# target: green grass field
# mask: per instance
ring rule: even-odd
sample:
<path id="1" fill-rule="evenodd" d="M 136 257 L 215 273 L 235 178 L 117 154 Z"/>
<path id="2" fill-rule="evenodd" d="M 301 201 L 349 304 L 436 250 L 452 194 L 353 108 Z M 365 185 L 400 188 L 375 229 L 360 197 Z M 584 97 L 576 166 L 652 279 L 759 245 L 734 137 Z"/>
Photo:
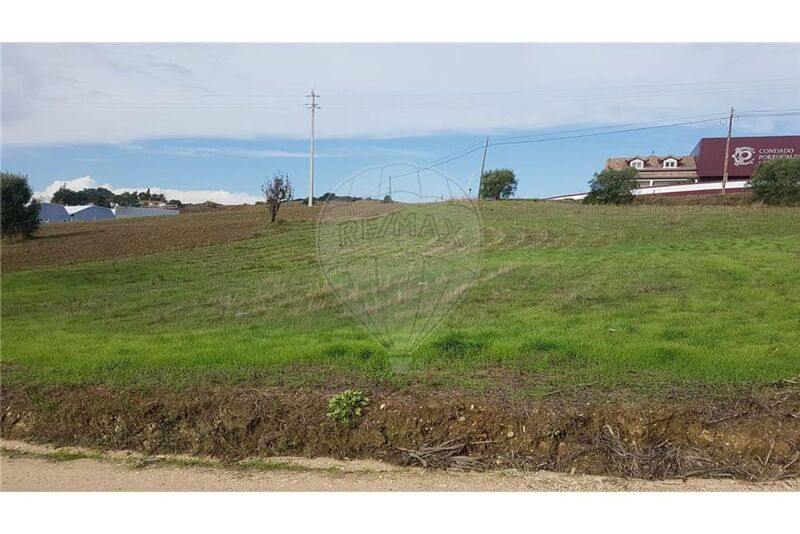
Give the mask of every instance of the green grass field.
<path id="1" fill-rule="evenodd" d="M 800 374 L 800 209 L 711 206 L 653 206 L 607 207 L 521 201 L 482 204 L 483 250 L 480 276 L 439 327 L 411 354 L 388 352 L 360 327 L 322 280 L 316 259 L 314 222 L 292 221 L 266 228 L 262 237 L 193 249 L 2 275 L 2 356 L 5 385 L 87 384 L 177 388 L 196 384 L 322 386 L 346 383 L 361 387 L 384 384 L 430 388 L 489 388 L 513 385 L 526 395 L 577 384 L 643 389 L 687 383 L 719 385 L 765 383 Z"/>

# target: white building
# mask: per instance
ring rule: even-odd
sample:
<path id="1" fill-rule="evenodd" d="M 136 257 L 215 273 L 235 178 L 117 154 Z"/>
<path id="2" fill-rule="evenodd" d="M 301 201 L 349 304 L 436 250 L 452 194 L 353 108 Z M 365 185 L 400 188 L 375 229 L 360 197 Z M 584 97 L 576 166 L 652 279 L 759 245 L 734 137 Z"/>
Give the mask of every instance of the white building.
<path id="1" fill-rule="evenodd" d="M 40 202 L 39 222 L 43 224 L 66 222 L 70 221 L 70 215 L 63 205 L 55 204 L 48 202 Z"/>
<path id="2" fill-rule="evenodd" d="M 115 216 L 113 211 L 109 208 L 108 208 L 91 204 L 90 205 L 76 206 L 66 206 L 64 207 L 70 217 L 70 221 L 88 221 L 106 219 L 113 219 Z"/>
<path id="3" fill-rule="evenodd" d="M 113 209 L 95 205 L 65 206 L 48 202 L 40 202 L 39 222 L 44 224 L 77 221 L 88 221 L 108 219 L 160 216 L 172 216 L 181 214 L 179 209 L 146 208 L 115 205 Z"/>
<path id="4" fill-rule="evenodd" d="M 146 217 L 153 216 L 171 216 L 180 214 L 179 210 L 175 209 L 152 208 L 148 207 L 135 207 L 115 205 L 112 210 L 115 217 L 118 218 Z"/>

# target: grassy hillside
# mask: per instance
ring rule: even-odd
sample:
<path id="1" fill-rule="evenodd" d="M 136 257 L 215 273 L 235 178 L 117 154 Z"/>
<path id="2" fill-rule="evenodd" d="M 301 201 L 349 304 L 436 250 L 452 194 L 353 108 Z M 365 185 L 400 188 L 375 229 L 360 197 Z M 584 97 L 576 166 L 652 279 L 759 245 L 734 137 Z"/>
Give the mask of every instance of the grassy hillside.
<path id="1" fill-rule="evenodd" d="M 265 232 L 267 214 L 264 206 L 235 206 L 237 207 L 192 208 L 167 222 L 162 217 L 105 220 L 101 223 L 89 222 L 75 222 L 68 224 L 47 224 L 39 228 L 37 239 L 19 242 L 10 241 L 2 243 L 2 270 L 6 272 L 56 266 L 89 261 L 157 253 L 167 251 L 204 246 L 262 236 Z M 319 217 L 320 209 L 318 205 L 310 209 L 293 201 L 281 208 L 280 214 L 283 221 L 315 220 Z M 363 215 L 386 210 L 386 206 L 378 202 L 358 202 L 358 211 Z"/>
<path id="2" fill-rule="evenodd" d="M 386 383 L 418 387 L 511 388 L 532 396 L 556 388 L 588 384 L 648 388 L 685 382 L 719 384 L 764 383 L 800 374 L 800 210 L 715 206 L 637 206 L 620 208 L 519 201 L 483 204 L 480 208 L 484 227 L 482 267 L 478 280 L 436 331 L 414 353 L 402 354 L 385 350 L 353 320 L 321 278 L 315 254 L 315 222 L 294 219 L 271 227 L 254 218 L 251 230 L 236 233 L 238 241 L 34 270 L 2 274 L 2 345 L 3 381 L 7 384 L 91 384 L 178 387 L 200 383 L 250 385 L 278 384 L 326 386 Z M 192 232 L 183 216 L 157 221 L 166 226 L 182 218 L 183 232 Z M 93 251 L 102 246 L 102 236 L 94 236 Z"/>

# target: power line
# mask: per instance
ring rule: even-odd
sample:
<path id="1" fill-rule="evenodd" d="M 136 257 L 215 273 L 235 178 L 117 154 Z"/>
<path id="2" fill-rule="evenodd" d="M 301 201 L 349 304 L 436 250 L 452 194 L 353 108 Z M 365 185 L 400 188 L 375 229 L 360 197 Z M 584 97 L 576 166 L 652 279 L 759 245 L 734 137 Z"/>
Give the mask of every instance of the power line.
<path id="1" fill-rule="evenodd" d="M 527 139 L 508 141 L 495 143 L 491 143 L 492 146 L 519 144 L 533 143 L 591 137 L 648 130 L 666 128 L 718 121 L 726 117 L 717 116 L 713 118 L 689 121 L 679 122 L 661 125 L 645 126 L 634 128 L 628 128 L 610 131 L 589 133 L 576 135 L 572 135 L 557 137 L 552 137 L 541 139 Z"/>
<path id="2" fill-rule="evenodd" d="M 728 130 L 726 140 L 724 156 L 723 172 L 721 189 L 721 193 L 725 195 L 728 179 L 728 156 L 730 152 L 730 145 L 732 134 L 732 127 L 734 120 L 734 116 L 735 110 L 732 106 L 730 110 L 730 115 L 728 119 Z"/>
<path id="3" fill-rule="evenodd" d="M 717 88 L 728 85 L 760 85 L 774 83 L 797 85 L 800 81 L 798 77 L 783 78 L 744 79 L 734 80 L 713 80 L 686 82 L 610 85 L 560 86 L 539 86 L 503 91 L 449 91 L 445 94 L 439 95 L 435 93 L 356 93 L 338 92 L 328 93 L 327 98 L 346 98 L 350 97 L 361 99 L 367 96 L 373 96 L 377 98 L 398 97 L 420 97 L 425 98 L 442 96 L 448 98 L 456 96 L 487 96 L 508 95 L 514 98 L 521 94 L 529 94 L 539 92 L 562 92 L 566 90 L 603 90 L 649 88 L 687 87 L 706 86 L 710 88 Z M 296 98 L 296 92 L 266 94 L 261 92 L 256 93 L 214 92 L 196 93 L 189 95 L 179 95 L 167 92 L 104 92 L 102 97 L 138 98 L 147 97 L 162 98 L 160 97 L 173 98 L 178 97 L 180 101 L 185 101 L 185 97 L 189 96 L 200 99 L 219 98 L 284 99 L 291 102 Z M 88 91 L 64 97 L 82 99 L 92 95 Z M 285 107 L 297 107 L 296 103 Z"/>
<path id="4" fill-rule="evenodd" d="M 458 151 L 442 156 L 427 163 L 424 165 L 430 165 L 437 164 L 441 160 L 449 158 L 452 156 L 456 156 L 468 153 L 474 149 L 479 148 L 484 145 L 483 141 L 478 143 L 474 144 L 464 148 Z"/>
<path id="5" fill-rule="evenodd" d="M 635 123 L 626 123 L 608 126 L 601 126 L 525 135 L 500 137 L 490 141 L 486 147 L 520 144 L 535 143 L 593 137 L 683 126 L 713 122 L 728 119 L 723 115 L 710 113 L 692 116 Z M 398 178 L 410 175 L 421 170 L 432 169 L 467 156 L 485 147 L 482 141 L 458 151 L 431 161 L 416 169 L 396 176 Z M 754 113 L 745 117 L 773 116 L 766 113 L 773 111 L 784 111 L 782 110 L 761 110 L 758 114 Z M 600 132 L 594 130 L 607 130 L 611 128 L 617 128 L 621 126 L 637 126 Z M 793 112 L 784 116 L 794 116 Z M 666 124 L 659 124 L 667 121 L 673 121 Z M 567 133 L 579 135 L 560 135 Z M 697 118 L 696 120 L 682 120 Z M 746 115 L 736 115 L 741 117 Z"/>
<path id="6" fill-rule="evenodd" d="M 745 113 L 737 114 L 738 117 L 752 118 L 763 117 L 785 117 L 800 116 L 800 111 L 796 112 L 772 113 L 755 114 Z"/>
<path id="7" fill-rule="evenodd" d="M 748 109 L 740 110 L 744 113 L 761 113 L 784 112 L 800 112 L 800 108 L 787 108 L 785 109 L 780 109 L 758 110 L 746 110 Z"/>
<path id="8" fill-rule="evenodd" d="M 554 134 L 547 133 L 524 136 L 500 138 L 498 139 L 510 139 L 513 141 L 492 142 L 491 145 L 521 144 L 531 142 L 542 142 L 614 134 L 687 125 L 718 121 L 727 117 L 718 115 L 707 114 L 688 117 L 670 119 L 664 119 L 641 123 L 631 123 L 630 126 L 642 125 L 641 127 L 627 128 L 604 132 L 596 132 L 588 134 L 570 136 L 550 137 L 539 139 L 527 139 L 531 137 L 541 137 L 545 135 L 557 135 L 561 133 L 570 133 L 570 131 L 555 132 Z M 785 116 L 791 116 L 800 115 L 800 109 L 797 113 L 769 114 L 765 113 L 772 110 L 764 110 L 764 112 L 758 114 L 754 113 L 746 115 L 741 114 L 737 114 L 738 117 Z M 610 128 L 610 127 L 603 127 L 589 128 L 578 130 L 571 131 L 576 132 Z M 668 124 L 656 124 L 667 121 L 683 121 L 681 122 L 671 122 Z M 682 120 L 685 119 L 692 119 L 697 116 L 698 120 Z M 627 125 L 615 125 L 618 126 L 629 126 Z M 699 117 L 710 117 L 702 119 Z"/>
<path id="9" fill-rule="evenodd" d="M 307 104 L 307 108 L 311 110 L 311 126 L 310 149 L 310 169 L 309 184 L 308 207 L 312 207 L 313 205 L 314 182 L 315 164 L 315 111 L 320 108 L 316 101 L 316 99 L 320 96 L 316 94 L 313 88 L 310 94 L 305 96 L 312 98 L 310 104 Z"/>
<path id="10" fill-rule="evenodd" d="M 455 104 L 484 103 L 509 100 L 535 102 L 568 102 L 584 100 L 655 97 L 709 93 L 753 91 L 797 88 L 798 78 L 775 78 L 759 80 L 731 80 L 656 84 L 588 86 L 574 87 L 567 86 L 537 87 L 507 91 L 428 93 L 386 93 L 365 95 L 356 93 L 338 93 L 327 96 L 336 99 L 327 109 L 379 109 L 424 108 L 441 105 L 442 99 Z M 210 92 L 206 94 L 177 95 L 169 93 L 105 93 L 94 102 L 89 102 L 86 98 L 94 95 L 82 93 L 62 96 L 47 102 L 40 103 L 36 107 L 56 107 L 74 105 L 115 108 L 168 107 L 272 108 L 291 109 L 298 107 L 288 100 L 294 97 L 288 94 L 274 94 Z M 398 97 L 411 100 L 386 104 L 371 104 L 367 101 L 371 98 Z M 349 99 L 355 99 L 355 104 L 345 103 Z"/>
<path id="11" fill-rule="evenodd" d="M 485 167 L 490 139 L 488 136 L 486 138 L 483 155 L 481 166 L 481 169 L 479 177 L 479 186 L 478 190 L 480 195 L 482 191 L 482 179 L 485 171 Z"/>
<path id="12" fill-rule="evenodd" d="M 646 84 L 605 85 L 565 86 L 540 86 L 504 91 L 449 91 L 445 94 L 427 93 L 383 93 L 367 95 L 354 93 L 336 93 L 330 96 L 348 98 L 362 98 L 366 96 L 373 96 L 377 98 L 404 97 L 413 97 L 425 99 L 436 98 L 445 98 L 449 99 L 462 97 L 475 98 L 484 98 L 497 97 L 518 99 L 520 96 L 524 97 L 539 93 L 561 93 L 572 90 L 587 91 L 646 89 L 655 89 L 662 91 L 668 88 L 685 89 L 690 90 L 693 86 L 703 90 L 719 90 L 729 88 L 737 90 L 742 89 L 759 89 L 771 87 L 795 86 L 800 82 L 800 78 L 783 78 L 736 80 L 722 80 L 691 82 Z M 625 96 L 632 94 L 628 91 Z M 744 87 L 734 87 L 739 85 Z M 780 85 L 771 85 L 776 83 Z"/>
<path id="13" fill-rule="evenodd" d="M 395 178 L 398 178 L 410 175 L 420 171 L 421 170 L 431 169 L 461 158 L 484 148 L 482 142 L 480 145 L 459 155 L 450 158 L 435 164 L 425 164 L 425 166 L 417 168 L 411 171 L 401 174 L 395 176 Z"/>
<path id="14" fill-rule="evenodd" d="M 603 132 L 597 132 L 589 134 L 544 138 L 545 139 L 527 139 L 514 141 L 496 142 L 489 142 L 488 146 L 495 146 L 541 142 L 553 141 L 613 134 L 651 129 L 671 127 L 706 122 L 715 122 L 725 117 L 716 116 L 712 118 L 695 121 L 689 121 L 655 126 L 618 130 Z M 470 148 L 453 154 L 453 156 L 441 161 L 437 160 L 432 160 L 436 163 L 428 163 L 423 166 L 408 172 L 394 176 L 397 178 L 409 175 L 422 170 L 431 169 L 462 158 L 484 148 L 484 144 L 480 143 Z M 597 127 L 600 128 L 608 128 L 606 127 Z"/>
<path id="15" fill-rule="evenodd" d="M 511 139 L 521 139 L 557 135 L 571 133 L 578 133 L 588 131 L 625 127 L 640 126 L 660 123 L 704 118 L 709 117 L 718 117 L 719 113 L 709 113 L 705 114 L 664 119 L 659 119 L 648 121 L 625 123 L 621 123 L 604 126 L 598 126 L 567 130 L 561 130 L 557 131 L 522 135 L 515 135 L 495 137 L 493 138 L 499 141 Z"/>

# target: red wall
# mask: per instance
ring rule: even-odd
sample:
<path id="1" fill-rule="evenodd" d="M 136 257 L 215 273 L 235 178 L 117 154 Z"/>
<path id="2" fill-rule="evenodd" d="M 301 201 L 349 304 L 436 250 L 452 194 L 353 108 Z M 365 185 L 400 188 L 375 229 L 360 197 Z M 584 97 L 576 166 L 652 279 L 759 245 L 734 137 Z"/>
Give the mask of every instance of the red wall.
<path id="1" fill-rule="evenodd" d="M 789 157 L 800 158 L 800 136 L 775 136 L 773 137 L 732 137 L 728 157 L 728 173 L 730 178 L 749 178 L 758 164 L 771 159 Z M 698 176 L 702 179 L 721 178 L 723 174 L 723 167 L 726 138 L 702 138 L 693 151 L 696 163 Z"/>

